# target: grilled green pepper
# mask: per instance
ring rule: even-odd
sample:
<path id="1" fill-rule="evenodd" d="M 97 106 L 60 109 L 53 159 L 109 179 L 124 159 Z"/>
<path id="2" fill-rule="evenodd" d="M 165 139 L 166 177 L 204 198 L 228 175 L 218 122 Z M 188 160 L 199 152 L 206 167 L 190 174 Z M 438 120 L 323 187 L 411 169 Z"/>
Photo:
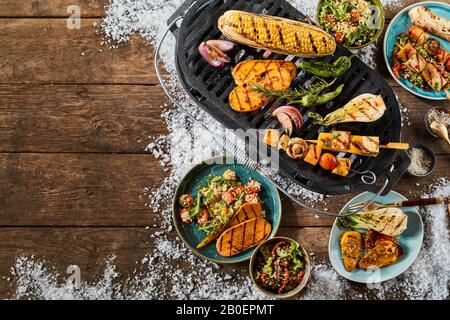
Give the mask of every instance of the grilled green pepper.
<path id="1" fill-rule="evenodd" d="M 341 56 L 332 63 L 317 62 L 313 62 L 305 61 L 301 62 L 299 66 L 301 69 L 311 73 L 317 76 L 326 78 L 331 77 L 337 77 L 342 75 L 351 68 L 351 60 L 352 56 Z"/>
<path id="2" fill-rule="evenodd" d="M 341 85 L 337 87 L 335 91 L 331 92 L 325 94 L 320 96 L 313 94 L 308 94 L 304 96 L 299 100 L 295 101 L 291 101 L 290 104 L 300 104 L 305 107 L 309 107 L 315 105 L 321 105 L 325 104 L 334 99 L 341 93 L 344 86 L 342 83 Z"/>

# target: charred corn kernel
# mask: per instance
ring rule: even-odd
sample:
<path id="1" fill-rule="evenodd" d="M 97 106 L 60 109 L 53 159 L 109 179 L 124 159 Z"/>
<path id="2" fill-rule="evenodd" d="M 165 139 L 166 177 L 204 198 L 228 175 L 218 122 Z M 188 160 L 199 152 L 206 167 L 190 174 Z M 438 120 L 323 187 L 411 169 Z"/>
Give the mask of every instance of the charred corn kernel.
<path id="1" fill-rule="evenodd" d="M 254 14 L 241 11 L 230 10 L 226 12 L 219 19 L 218 24 L 219 28 L 225 36 L 231 40 L 256 48 L 261 48 L 279 53 L 307 57 L 313 57 L 324 56 L 333 54 L 336 48 L 336 44 L 334 38 L 323 30 L 315 26 L 309 24 L 287 19 L 276 17 Z"/>

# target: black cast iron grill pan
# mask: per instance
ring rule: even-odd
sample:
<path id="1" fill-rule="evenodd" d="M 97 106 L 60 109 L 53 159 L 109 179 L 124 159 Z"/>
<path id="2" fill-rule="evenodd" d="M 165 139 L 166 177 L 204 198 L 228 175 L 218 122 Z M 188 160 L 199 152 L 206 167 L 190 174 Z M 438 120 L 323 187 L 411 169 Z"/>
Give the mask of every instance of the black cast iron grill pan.
<path id="1" fill-rule="evenodd" d="M 233 66 L 242 61 L 250 59 L 263 59 L 263 51 L 238 44 L 235 50 L 228 54 L 233 61 L 224 68 L 215 68 L 206 63 L 198 52 L 198 47 L 204 40 L 224 38 L 217 26 L 218 18 L 227 10 L 240 10 L 304 21 L 308 19 L 284 0 L 201 0 L 195 1 L 189 0 L 168 20 L 169 25 L 176 17 L 185 14 L 180 26 L 173 25 L 172 32 L 176 38 L 176 66 L 181 83 L 194 101 L 203 109 L 226 127 L 232 129 L 257 129 L 261 132 L 268 128 L 280 128 L 279 123 L 268 114 L 277 106 L 269 103 L 263 109 L 250 113 L 237 113 L 228 106 L 228 95 L 235 86 L 231 73 Z M 401 115 L 396 97 L 384 78 L 373 70 L 359 59 L 354 56 L 351 69 L 344 75 L 338 79 L 330 90 L 334 90 L 340 84 L 344 84 L 344 89 L 338 98 L 324 106 L 316 108 L 300 108 L 305 120 L 304 126 L 297 135 L 304 139 L 316 139 L 319 133 L 335 130 L 346 130 L 355 134 L 380 137 L 380 143 L 384 144 L 393 141 L 400 141 L 401 123 Z M 280 169 L 285 176 L 304 188 L 323 194 L 336 195 L 362 191 L 378 192 L 379 187 L 375 184 L 369 184 L 362 182 L 360 173 L 352 172 L 346 177 L 337 176 L 316 166 L 291 158 L 282 152 L 280 156 Z M 343 124 L 327 127 L 315 125 L 307 116 L 307 111 L 315 111 L 324 115 L 342 106 L 352 98 L 363 93 L 371 93 L 383 96 L 387 109 L 383 117 L 374 123 L 363 123 Z M 410 160 L 404 151 L 399 152 L 385 149 L 375 158 L 346 154 L 353 159 L 352 169 L 359 172 L 372 171 L 379 181 L 383 178 L 389 178 L 389 182 L 382 194 L 389 192 L 410 164 Z M 297 87 L 314 81 L 315 77 L 301 70 L 292 83 L 292 87 Z M 270 59 L 290 60 L 298 65 L 304 58 L 275 54 L 271 54 Z M 334 56 L 321 59 L 328 61 L 343 55 L 350 56 L 351 52 L 339 44 Z M 395 169 L 389 171 L 394 163 Z"/>

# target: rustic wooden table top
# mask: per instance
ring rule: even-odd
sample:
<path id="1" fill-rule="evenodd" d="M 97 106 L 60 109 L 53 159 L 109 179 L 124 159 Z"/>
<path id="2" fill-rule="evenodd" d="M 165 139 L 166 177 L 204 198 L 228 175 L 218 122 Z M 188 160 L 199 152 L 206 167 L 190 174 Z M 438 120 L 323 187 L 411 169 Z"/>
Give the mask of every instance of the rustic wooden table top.
<path id="1" fill-rule="evenodd" d="M 149 235 L 160 229 L 156 227 L 144 228 L 158 222 L 155 213 L 149 212 L 143 192 L 144 187 L 158 184 L 167 175 L 154 157 L 144 151 L 152 136 L 168 133 L 159 115 L 166 99 L 153 70 L 153 47 L 136 36 L 127 45 L 112 50 L 100 45 L 102 41 L 92 24 L 101 22 L 107 0 L 59 0 L 49 1 L 27 0 L 0 0 L 0 247 L 0 298 L 10 297 L 14 289 L 6 279 L 17 257 L 21 254 L 33 254 L 53 262 L 60 273 L 65 274 L 67 266 L 74 263 L 80 266 L 86 281 L 94 280 L 104 268 L 106 258 L 112 253 L 118 255 L 115 264 L 125 278 L 152 247 Z M 430 102 L 411 95 L 396 84 L 390 77 L 379 52 L 378 57 L 378 70 L 386 77 L 401 101 L 408 108 L 411 125 L 403 128 L 402 137 L 405 142 L 429 144 L 437 155 L 437 167 L 431 176 L 418 180 L 405 175 L 394 189 L 408 196 L 419 196 L 436 178 L 450 175 L 449 148 L 443 143 L 432 138 L 425 129 L 423 119 L 425 113 L 431 106 L 448 105 L 448 102 Z M 327 217 L 315 218 L 313 214 L 284 199 L 284 214 L 279 234 L 298 237 L 308 250 L 313 251 L 318 258 L 327 258 L 328 237 L 333 220 Z M 81 5 L 81 30 L 70 30 L 66 27 L 67 5 Z M 401 8 L 386 11 L 388 22 Z M 330 209 L 339 210 L 339 204 L 329 204 Z"/>

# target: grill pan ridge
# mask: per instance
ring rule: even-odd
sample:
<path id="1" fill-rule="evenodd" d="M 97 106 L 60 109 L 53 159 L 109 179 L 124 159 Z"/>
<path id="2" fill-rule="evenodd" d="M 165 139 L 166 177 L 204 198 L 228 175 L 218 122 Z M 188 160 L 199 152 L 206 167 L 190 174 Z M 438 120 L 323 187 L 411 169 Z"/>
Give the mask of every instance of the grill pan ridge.
<path id="1" fill-rule="evenodd" d="M 268 114 L 277 106 L 270 103 L 260 110 L 250 113 L 237 113 L 228 106 L 228 95 L 235 86 L 231 73 L 232 67 L 239 62 L 249 59 L 262 59 L 264 51 L 237 44 L 236 49 L 230 53 L 231 63 L 222 68 L 215 68 L 206 63 L 197 51 L 201 42 L 211 39 L 224 38 L 217 26 L 218 18 L 226 11 L 232 9 L 283 17 L 303 21 L 308 19 L 284 0 L 187 0 L 167 22 L 171 23 L 177 16 L 184 15 L 181 25 L 171 30 L 176 38 L 175 58 L 178 75 L 183 86 L 193 100 L 203 109 L 226 127 L 232 129 L 257 129 L 261 132 L 268 128 L 280 128 L 279 123 Z M 356 134 L 380 137 L 380 143 L 384 144 L 393 141 L 400 141 L 401 125 L 401 115 L 397 99 L 385 79 L 356 57 L 352 57 L 352 68 L 335 82 L 329 90 L 333 90 L 340 84 L 344 84 L 344 88 L 339 97 L 322 107 L 299 108 L 305 120 L 299 136 L 305 139 L 316 139 L 319 132 L 327 132 L 335 129 L 349 131 Z M 279 160 L 280 169 L 285 176 L 301 186 L 315 192 L 333 195 L 346 194 L 359 191 L 377 191 L 379 186 L 362 183 L 360 174 L 352 172 L 346 177 L 337 176 L 316 166 L 312 166 L 302 161 L 292 159 L 283 153 Z M 387 109 L 382 118 L 372 123 L 350 123 L 327 127 L 315 125 L 307 116 L 307 111 L 314 111 L 324 115 L 342 106 L 352 98 L 363 93 L 381 94 L 385 102 Z M 387 193 L 401 176 L 409 165 L 409 159 L 404 151 L 400 152 L 393 150 L 383 149 L 377 157 L 350 156 L 353 160 L 352 169 L 360 172 L 368 170 L 374 172 L 378 180 L 384 177 L 389 177 L 390 181 L 383 194 Z M 297 87 L 314 80 L 314 76 L 301 71 L 292 82 L 292 86 Z M 290 60 L 298 65 L 304 58 L 272 53 L 270 59 Z M 353 55 L 348 49 L 338 45 L 335 54 L 322 60 L 328 61 L 343 55 Z M 393 172 L 387 172 L 394 162 L 400 162 Z M 259 143 L 262 143 L 259 135 Z"/>

